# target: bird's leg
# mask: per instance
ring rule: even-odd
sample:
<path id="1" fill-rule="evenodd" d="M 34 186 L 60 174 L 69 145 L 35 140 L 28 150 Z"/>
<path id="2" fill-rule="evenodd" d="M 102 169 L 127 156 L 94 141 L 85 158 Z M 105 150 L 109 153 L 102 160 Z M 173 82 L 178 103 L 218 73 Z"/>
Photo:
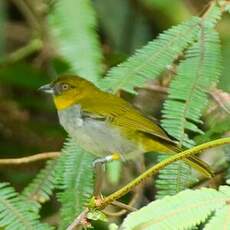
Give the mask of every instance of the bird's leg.
<path id="1" fill-rule="evenodd" d="M 95 199 L 101 199 L 101 189 L 103 184 L 104 178 L 104 168 L 102 164 L 101 163 L 97 163 L 94 165 L 95 169 L 95 178 L 94 195 Z"/>
<path id="2" fill-rule="evenodd" d="M 97 164 L 104 164 L 111 161 L 118 160 L 122 159 L 121 155 L 118 153 L 114 153 L 105 157 L 99 158 L 95 160 L 94 160 L 93 165 L 95 168 Z"/>
<path id="3" fill-rule="evenodd" d="M 94 195 L 95 199 L 100 200 L 102 199 L 101 195 L 101 191 L 103 180 L 103 174 L 104 176 L 103 169 L 103 165 L 107 162 L 114 161 L 112 160 L 117 160 L 121 159 L 121 157 L 119 153 L 114 153 L 114 154 L 101 158 L 96 159 L 93 163 L 94 169 L 95 167 L 96 178 L 94 190 Z"/>

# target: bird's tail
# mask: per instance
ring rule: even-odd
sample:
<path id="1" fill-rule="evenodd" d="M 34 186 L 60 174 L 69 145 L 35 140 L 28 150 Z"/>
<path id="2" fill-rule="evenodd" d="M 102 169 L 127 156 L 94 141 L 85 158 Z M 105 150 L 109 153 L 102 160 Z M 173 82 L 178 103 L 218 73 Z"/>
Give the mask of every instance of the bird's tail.
<path id="1" fill-rule="evenodd" d="M 184 161 L 194 169 L 199 172 L 206 177 L 210 178 L 214 176 L 214 172 L 210 166 L 207 163 L 200 159 L 196 156 L 192 155 L 182 160 Z M 174 152 L 178 153 L 184 150 L 182 149 L 177 146 L 170 146 L 172 151 L 173 148 Z"/>
<path id="2" fill-rule="evenodd" d="M 214 173 L 210 166 L 208 164 L 197 157 L 195 156 L 191 156 L 183 160 L 193 168 L 202 174 L 206 177 L 209 177 L 210 178 L 214 176 Z"/>
<path id="3" fill-rule="evenodd" d="M 169 139 L 164 139 L 156 140 L 156 137 L 152 135 L 147 139 L 148 141 L 148 147 L 147 152 L 160 152 L 170 154 L 176 154 L 185 150 L 184 148 L 178 147 L 177 143 L 174 142 Z M 214 173 L 210 166 L 205 162 L 198 158 L 197 156 L 193 155 L 182 160 L 186 163 L 206 177 L 211 178 L 209 177 L 213 177 Z"/>

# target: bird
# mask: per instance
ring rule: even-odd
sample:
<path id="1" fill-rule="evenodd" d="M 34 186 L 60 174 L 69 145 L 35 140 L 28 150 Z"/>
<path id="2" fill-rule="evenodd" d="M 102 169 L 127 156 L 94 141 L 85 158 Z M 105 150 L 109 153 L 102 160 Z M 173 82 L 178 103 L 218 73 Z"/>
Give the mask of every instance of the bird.
<path id="1" fill-rule="evenodd" d="M 135 160 L 142 154 L 152 152 L 156 152 L 164 154 L 175 154 L 182 151 L 176 142 L 155 122 L 146 116 L 131 104 L 122 98 L 109 92 L 105 92 L 89 81 L 79 76 L 71 74 L 63 74 L 50 83 L 42 86 L 39 89 L 44 92 L 51 94 L 53 97 L 54 103 L 58 113 L 59 121 L 70 137 L 81 147 L 85 150 L 97 156 L 95 163 L 103 163 L 114 160 Z M 189 156 L 183 161 L 206 177 L 213 177 L 213 172 L 210 166 L 205 162 L 195 156 Z"/>

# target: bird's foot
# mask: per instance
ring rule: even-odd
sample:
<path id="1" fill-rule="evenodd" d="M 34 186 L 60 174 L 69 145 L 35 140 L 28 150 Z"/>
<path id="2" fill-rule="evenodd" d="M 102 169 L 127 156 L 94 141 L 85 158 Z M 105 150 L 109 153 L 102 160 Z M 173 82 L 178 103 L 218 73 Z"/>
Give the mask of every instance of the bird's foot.
<path id="1" fill-rule="evenodd" d="M 114 153 L 114 154 L 106 156 L 106 157 L 99 158 L 93 161 L 93 166 L 96 167 L 96 165 L 100 164 L 104 164 L 108 162 L 116 160 L 120 160 L 121 159 L 121 155 L 118 153 Z"/>

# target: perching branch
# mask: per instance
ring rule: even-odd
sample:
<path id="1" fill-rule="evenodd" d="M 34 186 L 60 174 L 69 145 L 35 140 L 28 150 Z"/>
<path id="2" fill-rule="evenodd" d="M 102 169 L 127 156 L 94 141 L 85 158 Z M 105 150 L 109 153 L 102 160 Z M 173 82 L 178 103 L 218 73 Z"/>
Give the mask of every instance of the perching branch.
<path id="1" fill-rule="evenodd" d="M 209 92 L 208 93 L 216 103 L 218 106 L 222 108 L 225 112 L 229 114 L 230 112 L 230 108 L 226 105 L 229 100 L 230 102 L 230 94 L 221 90 L 217 88 L 214 88 Z M 158 84 L 153 84 L 144 87 L 140 87 L 140 89 L 145 89 L 153 91 L 158 93 L 167 94 L 168 90 L 168 88 L 160 85 Z M 137 89 L 139 89 L 138 86 Z"/>
<path id="2" fill-rule="evenodd" d="M 230 144 L 230 137 L 226 138 L 223 138 L 208 142 L 194 147 L 174 155 L 160 162 L 149 169 L 136 178 L 125 186 L 110 195 L 99 202 L 95 202 L 95 207 L 99 209 L 103 209 L 114 201 L 120 198 L 129 192 L 135 187 L 145 180 L 149 177 L 155 174 L 160 170 L 164 168 L 168 165 L 176 161 L 181 160 L 190 156 L 201 152 L 202 151 L 215 147 L 226 144 Z"/>
<path id="3" fill-rule="evenodd" d="M 115 206 L 122 208 L 121 210 L 114 212 L 110 212 L 106 210 L 101 211 L 107 216 L 116 217 L 122 216 L 128 212 L 132 212 L 138 210 L 134 207 L 137 204 L 141 196 L 143 187 L 144 186 L 140 185 L 138 186 L 137 186 L 134 192 L 134 194 L 132 198 L 131 199 L 128 204 L 125 204 L 121 202 L 117 201 L 112 202 L 112 205 Z"/>
<path id="4" fill-rule="evenodd" d="M 111 204 L 116 200 L 120 198 L 129 192 L 135 187 L 141 183 L 149 177 L 157 173 L 162 169 L 168 165 L 178 160 L 181 160 L 192 155 L 199 153 L 202 151 L 215 147 L 226 144 L 230 144 L 230 137 L 226 137 L 228 138 L 223 138 L 212 141 L 196 146 L 192 148 L 179 153 L 168 158 L 160 162 L 149 169 L 123 187 L 102 200 L 98 201 L 98 200 L 94 202 L 94 207 L 89 207 L 93 209 L 95 208 L 100 210 Z M 82 224 L 82 221 L 87 219 L 87 215 L 90 210 L 89 208 L 86 208 L 74 221 L 67 229 L 68 230 L 72 230 L 76 228 L 78 226 Z"/>
<path id="5" fill-rule="evenodd" d="M 89 211 L 89 208 L 85 208 L 80 214 L 73 222 L 74 223 L 72 223 L 68 226 L 66 230 L 72 230 L 76 229 L 77 226 L 81 225 L 83 221 L 87 218 L 87 215 Z"/>
<path id="6" fill-rule="evenodd" d="M 17 165 L 30 163 L 42 160 L 53 159 L 57 158 L 62 154 L 59 152 L 44 152 L 46 153 L 41 153 L 34 155 L 26 157 L 18 158 L 14 158 L 0 159 L 0 165 Z"/>
<path id="7" fill-rule="evenodd" d="M 210 91 L 210 94 L 215 101 L 226 113 L 230 114 L 230 107 L 229 109 L 228 104 L 230 100 L 230 94 L 219 89 L 214 88 L 214 89 Z"/>

